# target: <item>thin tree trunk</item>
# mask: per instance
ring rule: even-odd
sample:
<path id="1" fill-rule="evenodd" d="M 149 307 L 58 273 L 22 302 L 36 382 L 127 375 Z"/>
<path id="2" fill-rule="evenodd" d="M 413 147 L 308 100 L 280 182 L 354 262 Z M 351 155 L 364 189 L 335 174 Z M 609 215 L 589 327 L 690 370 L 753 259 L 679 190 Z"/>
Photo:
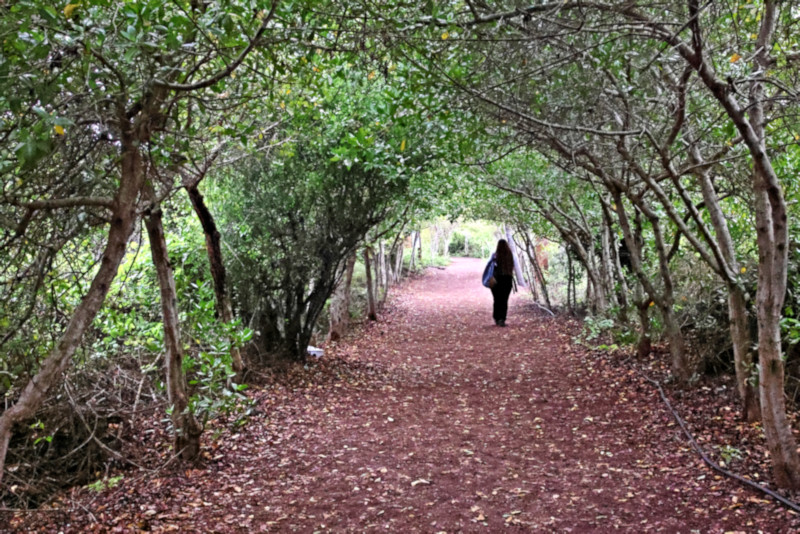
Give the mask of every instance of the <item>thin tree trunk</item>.
<path id="1" fill-rule="evenodd" d="M 137 199 L 143 184 L 143 171 L 140 153 L 130 132 L 124 131 L 122 137 L 121 171 L 120 186 L 114 199 L 114 206 L 105 247 L 99 268 L 86 294 L 76 308 L 60 339 L 42 362 L 38 371 L 25 386 L 16 402 L 0 416 L 0 483 L 4 472 L 4 466 L 13 427 L 17 423 L 32 416 L 45 400 L 47 392 L 59 381 L 80 343 L 86 328 L 91 324 L 104 301 L 127 249 L 127 243 L 133 232 L 136 220 Z"/>
<path id="2" fill-rule="evenodd" d="M 593 314 L 596 314 L 598 311 L 593 301 L 593 285 L 591 279 L 587 277 L 587 280 L 585 292 L 585 300 L 586 304 L 591 310 Z"/>
<path id="3" fill-rule="evenodd" d="M 395 283 L 399 283 L 401 281 L 403 272 L 404 246 L 404 240 L 402 239 L 398 242 L 395 258 Z"/>
<path id="4" fill-rule="evenodd" d="M 650 354 L 652 348 L 652 344 L 650 332 L 650 324 L 649 309 L 652 301 L 648 298 L 644 298 L 643 290 L 640 283 L 636 283 L 635 288 L 634 301 L 636 306 L 638 319 L 640 328 L 639 338 L 637 342 L 637 354 L 641 359 Z"/>
<path id="5" fill-rule="evenodd" d="M 365 246 L 363 255 L 365 267 L 366 279 L 367 305 L 367 318 L 372 321 L 377 321 L 376 302 L 373 285 L 372 272 L 370 257 L 370 248 Z"/>
<path id="6" fill-rule="evenodd" d="M 628 299 L 628 286 L 623 268 L 620 261 L 618 245 L 612 232 L 611 234 L 612 239 L 611 242 L 612 266 L 614 275 L 619 285 L 619 289 L 616 293 L 619 306 L 619 312 L 618 317 L 623 324 L 629 324 L 628 313 L 628 308 L 629 304 Z M 601 199 L 603 210 L 603 217 L 606 222 L 605 226 L 610 229 L 612 226 L 612 218 L 606 201 Z M 648 354 L 649 352 L 649 344 L 648 346 Z M 614 285 L 612 279 L 612 286 Z"/>
<path id="7" fill-rule="evenodd" d="M 400 282 L 402 277 L 404 248 L 405 243 L 404 232 L 408 221 L 404 221 L 392 245 L 390 254 L 395 254 L 394 282 Z"/>
<path id="8" fill-rule="evenodd" d="M 797 452 L 797 444 L 786 414 L 784 387 L 785 364 L 782 355 L 780 323 L 787 282 L 788 254 L 788 220 L 784 196 L 768 155 L 765 142 L 763 106 L 764 90 L 762 81 L 753 81 L 750 92 L 749 123 L 755 138 L 748 141 L 754 157 L 754 187 L 757 239 L 759 254 L 758 288 L 756 298 L 759 338 L 758 337 L 760 372 L 759 385 L 763 425 L 771 458 L 776 483 L 779 487 L 800 489 L 800 459 Z M 767 0 L 757 42 L 756 69 L 765 72 L 770 68 L 768 55 L 777 13 L 777 2 Z"/>
<path id="9" fill-rule="evenodd" d="M 641 251 L 633 232 L 619 190 L 615 189 L 612 192 L 617 207 L 616 211 L 626 244 L 630 252 L 632 267 L 645 291 L 653 302 L 658 305 L 663 317 L 666 332 L 669 338 L 673 374 L 679 382 L 684 383 L 689 379 L 688 365 L 685 353 L 685 343 L 672 309 L 672 289 L 671 282 L 664 245 L 657 219 L 650 219 L 653 226 L 659 260 L 659 267 L 664 285 L 664 291 L 660 294 L 650 281 L 643 269 Z"/>
<path id="10" fill-rule="evenodd" d="M 531 295 L 535 302 L 539 302 L 539 294 L 535 271 L 533 265 L 533 260 L 530 255 L 528 247 L 527 237 L 525 231 L 521 229 L 517 230 L 522 236 L 524 243 L 525 254 L 524 271 L 531 293 Z"/>
<path id="11" fill-rule="evenodd" d="M 587 283 L 592 285 L 595 292 L 593 310 L 605 310 L 607 307 L 607 300 L 604 294 L 601 292 L 602 288 L 598 283 L 598 274 L 594 266 L 593 256 L 582 244 L 578 236 L 573 233 L 562 231 L 562 235 L 569 244 L 568 250 L 572 250 L 572 253 L 568 253 L 569 265 L 572 270 L 572 289 L 574 298 L 573 302 L 577 307 L 577 283 L 575 279 L 576 275 L 575 260 L 584 267 L 585 272 L 587 276 Z"/>
<path id="12" fill-rule="evenodd" d="M 603 224 L 601 232 L 601 265 L 600 274 L 604 292 L 613 305 L 618 306 L 619 304 L 614 291 L 612 275 L 613 271 L 611 247 L 612 240 L 611 229 L 603 216 Z"/>
<path id="13" fill-rule="evenodd" d="M 191 201 L 194 210 L 199 219 L 204 232 L 206 247 L 215 292 L 217 312 L 224 323 L 231 323 L 234 319 L 231 302 L 227 289 L 226 280 L 226 271 L 223 260 L 221 246 L 221 238 L 212 214 L 205 203 L 196 183 L 185 187 Z M 231 345 L 232 368 L 237 375 L 237 379 L 241 379 L 244 368 L 244 365 L 239 348 Z"/>
<path id="14" fill-rule="evenodd" d="M 395 247 L 391 247 L 393 248 L 388 249 L 386 255 L 386 262 L 387 284 L 387 289 L 395 284 L 397 278 L 395 273 L 396 265 L 396 251 Z"/>
<path id="15" fill-rule="evenodd" d="M 539 264 L 538 254 L 536 251 L 536 244 L 527 233 L 525 234 L 529 250 L 532 255 L 532 266 L 535 272 L 541 288 L 543 297 L 548 308 L 548 309 L 552 309 L 552 307 L 547 289 L 547 285 L 543 273 Z"/>
<path id="16" fill-rule="evenodd" d="M 734 356 L 735 369 L 738 388 L 742 405 L 742 418 L 749 422 L 755 422 L 761 420 L 761 411 L 758 392 L 751 379 L 754 370 L 753 354 L 751 348 L 752 340 L 749 332 L 748 317 L 744 292 L 741 288 L 732 284 L 728 289 L 728 295 L 730 327 Z"/>
<path id="17" fill-rule="evenodd" d="M 525 282 L 519 262 L 519 259 L 512 233 L 506 225 L 505 230 L 506 238 L 513 255 L 514 261 L 514 268 L 517 282 L 520 287 L 525 287 Z"/>
<path id="18" fill-rule="evenodd" d="M 682 43 L 675 48 L 695 70 L 700 78 L 723 107 L 739 132 L 752 157 L 759 267 L 756 301 L 759 337 L 759 387 L 763 425 L 771 458 L 776 485 L 785 488 L 800 489 L 800 459 L 790 425 L 786 416 L 784 394 L 784 365 L 780 340 L 780 327 L 781 311 L 786 290 L 788 259 L 788 224 L 785 199 L 776 173 L 766 148 L 764 126 L 764 82 L 762 76 L 753 76 L 751 83 L 747 113 L 740 107 L 735 94 L 723 80 L 719 79 L 698 48 L 702 42 L 698 6 L 690 3 L 691 31 L 696 37 L 693 48 Z M 775 0 L 765 0 L 761 24 L 755 45 L 754 70 L 763 73 L 768 71 L 772 60 L 769 56 L 776 23 L 778 4 Z"/>
<path id="19" fill-rule="evenodd" d="M 154 205 L 145 219 L 150 244 L 152 259 L 155 266 L 159 285 L 164 333 L 166 385 L 168 400 L 172 409 L 171 418 L 175 432 L 174 443 L 174 450 L 182 459 L 193 460 L 198 457 L 200 450 L 200 438 L 202 428 L 188 408 L 188 397 L 186 381 L 182 366 L 184 356 L 181 339 L 177 307 L 177 298 L 173 274 L 169 262 L 168 252 L 164 235 L 161 209 L 159 205 Z M 150 190 L 148 194 L 152 202 L 155 195 Z"/>
<path id="20" fill-rule="evenodd" d="M 750 379 L 753 368 L 752 342 L 748 326 L 748 315 L 743 290 L 733 281 L 726 279 L 731 338 L 733 348 L 736 380 L 742 406 L 742 417 L 749 422 L 760 421 L 760 408 L 757 391 Z M 706 209 L 715 232 L 721 253 L 729 271 L 735 276 L 739 273 L 739 265 L 726 220 L 721 208 L 708 171 L 705 167 L 699 167 L 695 173 L 701 188 Z M 700 163 L 700 152 L 693 146 L 690 151 L 694 164 Z M 722 270 L 727 267 L 721 265 Z"/>
<path id="21" fill-rule="evenodd" d="M 350 292 L 354 268 L 356 260 L 356 254 L 354 253 L 348 257 L 345 263 L 343 274 L 331 300 L 330 313 L 330 328 L 328 336 L 328 341 L 338 341 L 345 335 L 349 327 L 350 315 L 349 311 L 350 299 Z"/>
<path id="22" fill-rule="evenodd" d="M 659 220 L 651 214 L 650 219 L 659 260 L 659 267 L 663 284 L 663 288 L 657 304 L 661 312 L 669 342 L 670 353 L 672 358 L 672 371 L 674 375 L 680 382 L 685 383 L 689 378 L 689 366 L 686 351 L 685 341 L 673 310 L 674 304 L 674 296 L 672 277 L 669 266 L 669 262 Z"/>
<path id="23" fill-rule="evenodd" d="M 574 285 L 574 269 L 573 264 L 572 257 L 568 249 L 567 251 L 567 265 L 568 269 L 567 278 L 567 307 L 571 313 L 574 311 L 572 304 L 571 296 L 572 292 L 572 288 Z"/>
<path id="24" fill-rule="evenodd" d="M 380 290 L 383 289 L 384 296 L 388 288 L 388 279 L 386 266 L 387 264 L 385 246 L 383 239 L 379 240 L 378 255 L 375 262 L 377 283 L 376 286 L 376 297 L 380 299 Z"/>
<path id="25" fill-rule="evenodd" d="M 390 255 L 386 250 L 384 243 L 381 241 L 381 255 L 382 271 L 384 279 L 384 287 L 383 292 L 380 296 L 378 305 L 378 309 L 382 310 L 388 296 L 389 290 L 393 280 L 393 276 L 391 264 Z"/>
<path id="26" fill-rule="evenodd" d="M 418 240 L 418 231 L 412 231 L 412 244 L 410 258 L 409 267 L 409 271 L 414 272 L 416 265 L 416 253 L 415 253 Z"/>

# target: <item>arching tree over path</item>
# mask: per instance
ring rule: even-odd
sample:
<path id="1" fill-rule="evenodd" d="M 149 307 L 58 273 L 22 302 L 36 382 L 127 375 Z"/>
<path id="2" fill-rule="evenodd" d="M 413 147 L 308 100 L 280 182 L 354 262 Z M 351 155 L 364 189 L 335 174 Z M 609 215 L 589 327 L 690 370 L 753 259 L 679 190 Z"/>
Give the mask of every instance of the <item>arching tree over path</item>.
<path id="1" fill-rule="evenodd" d="M 524 7 L 468 3 L 462 11 L 453 6 L 430 8 L 427 17 L 403 17 L 399 11 L 383 17 L 404 31 L 410 29 L 427 37 L 432 49 L 430 72 L 456 85 L 493 115 L 514 120 L 523 131 L 533 129 L 550 134 L 584 136 L 589 143 L 637 142 L 648 134 L 647 127 L 630 123 L 622 112 L 604 104 L 622 91 L 665 104 L 635 80 L 635 64 L 665 68 L 679 80 L 683 71 L 699 82 L 690 86 L 694 98 L 713 103 L 714 117 L 701 125 L 707 131 L 715 126 L 728 133 L 728 142 L 742 146 L 752 173 L 750 182 L 755 201 L 759 280 L 756 299 L 759 335 L 759 382 L 762 416 L 769 442 L 777 481 L 784 487 L 800 487 L 800 467 L 783 400 L 784 366 L 781 356 L 780 333 L 781 309 L 785 293 L 788 245 L 787 213 L 782 188 L 770 149 L 778 151 L 792 130 L 770 129 L 767 125 L 795 125 L 792 84 L 796 77 L 796 9 L 787 4 L 768 0 L 748 5 L 721 3 L 700 4 L 692 0 L 655 6 L 642 2 L 615 3 L 590 2 L 544 3 Z M 580 62 L 593 62 L 599 74 L 610 69 L 618 81 L 629 77 L 626 86 L 578 84 L 548 78 L 550 74 Z M 547 107 L 562 101 L 575 105 L 571 110 L 556 117 L 547 116 Z M 599 95 L 596 108 L 586 109 L 578 97 L 581 93 Z M 682 135 L 679 121 L 671 142 L 690 143 L 699 137 Z M 637 47 L 622 54 L 616 43 L 633 42 Z"/>

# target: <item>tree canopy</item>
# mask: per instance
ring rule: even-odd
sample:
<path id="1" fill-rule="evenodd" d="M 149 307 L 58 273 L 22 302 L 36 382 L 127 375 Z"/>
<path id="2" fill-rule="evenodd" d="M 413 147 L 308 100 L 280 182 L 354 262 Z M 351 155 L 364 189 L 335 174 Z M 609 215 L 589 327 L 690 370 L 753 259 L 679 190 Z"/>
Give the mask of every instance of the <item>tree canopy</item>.
<path id="1" fill-rule="evenodd" d="M 404 241 L 411 234 L 412 259 L 422 221 L 461 217 L 490 219 L 515 232 L 546 295 L 535 240 L 546 238 L 564 245 L 574 295 L 576 265 L 585 276 L 586 308 L 634 335 L 641 354 L 660 336 L 668 343 L 673 379 L 688 388 L 697 372 L 687 338 L 702 330 L 700 300 L 721 294 L 723 319 L 716 326 L 726 337 L 744 419 L 763 424 L 778 486 L 800 488 L 800 464 L 785 402 L 787 356 L 797 357 L 797 170 L 800 160 L 798 85 L 800 9 L 776 0 L 629 2 L 343 2 L 240 0 L 224 3 L 90 0 L 57 8 L 28 0 L 0 6 L 0 169 L 4 186 L 0 200 L 0 350 L 4 351 L 0 387 L 8 403 L 0 418 L 0 469 L 11 447 L 24 448 L 33 434 L 12 443 L 16 428 L 30 424 L 73 368 L 101 368 L 135 353 L 130 365 L 164 389 L 176 454 L 194 459 L 205 421 L 242 401 L 248 347 L 257 366 L 272 356 L 301 362 L 337 287 L 352 277 L 356 252 L 364 247 L 368 293 L 371 282 L 370 253 L 379 256 L 378 282 L 387 290 L 390 267 L 402 273 Z"/>

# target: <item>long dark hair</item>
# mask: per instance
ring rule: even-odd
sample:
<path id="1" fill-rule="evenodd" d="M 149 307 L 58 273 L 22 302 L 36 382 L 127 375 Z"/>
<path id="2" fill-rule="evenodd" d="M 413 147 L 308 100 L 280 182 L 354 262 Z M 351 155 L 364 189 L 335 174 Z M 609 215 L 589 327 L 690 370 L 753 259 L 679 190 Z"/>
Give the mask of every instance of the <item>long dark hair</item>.
<path id="1" fill-rule="evenodd" d="M 500 239 L 498 242 L 496 252 L 496 260 L 498 271 L 499 269 L 500 274 L 509 275 L 513 274 L 514 268 L 514 263 L 513 254 L 506 239 Z"/>

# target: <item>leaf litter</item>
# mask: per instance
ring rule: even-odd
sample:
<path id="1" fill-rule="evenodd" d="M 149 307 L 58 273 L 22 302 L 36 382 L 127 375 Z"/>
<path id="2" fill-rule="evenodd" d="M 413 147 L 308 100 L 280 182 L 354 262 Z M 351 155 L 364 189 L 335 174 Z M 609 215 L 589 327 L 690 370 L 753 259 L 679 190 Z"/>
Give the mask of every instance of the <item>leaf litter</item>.
<path id="1" fill-rule="evenodd" d="M 224 420 L 212 421 L 205 435 L 201 465 L 173 464 L 148 471 L 125 471 L 118 485 L 100 492 L 77 487 L 38 511 L 0 514 L 0 530 L 14 532 L 444 532 L 549 531 L 572 532 L 792 532 L 800 529 L 797 515 L 711 471 L 700 461 L 640 370 L 660 380 L 667 376 L 667 357 L 658 351 L 647 360 L 630 360 L 626 354 L 593 351 L 570 342 L 581 326 L 574 320 L 538 315 L 521 292 L 512 297 L 507 329 L 493 326 L 490 293 L 478 284 L 482 261 L 457 258 L 447 270 L 434 270 L 396 289 L 379 322 L 364 325 L 309 365 L 267 375 L 248 391 L 257 409 L 243 428 Z M 768 460 L 760 428 L 738 421 L 734 388 L 728 378 L 713 378 L 688 391 L 667 390 L 700 444 L 731 469 L 762 482 L 769 481 Z"/>

